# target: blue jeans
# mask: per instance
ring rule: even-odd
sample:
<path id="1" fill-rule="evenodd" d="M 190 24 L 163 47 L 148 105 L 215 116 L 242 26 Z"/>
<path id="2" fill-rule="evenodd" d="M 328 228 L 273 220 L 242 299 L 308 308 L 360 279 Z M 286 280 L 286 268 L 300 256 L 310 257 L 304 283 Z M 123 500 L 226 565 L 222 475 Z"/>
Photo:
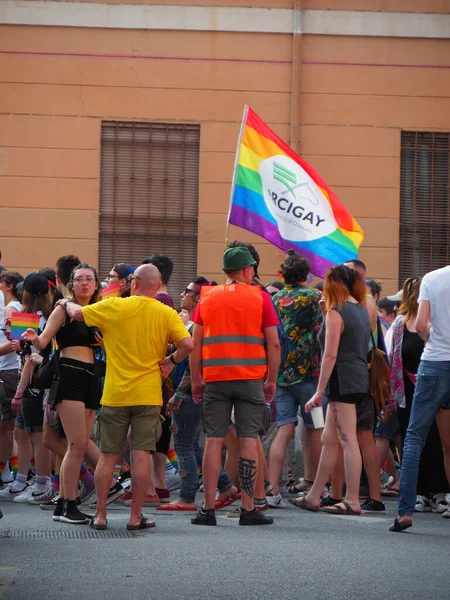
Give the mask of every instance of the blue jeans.
<path id="1" fill-rule="evenodd" d="M 202 465 L 204 449 L 198 443 L 198 439 L 201 431 L 202 413 L 202 405 L 195 404 L 191 397 L 185 396 L 180 406 L 179 413 L 172 416 L 173 434 L 173 441 L 179 464 L 179 473 L 181 478 L 180 501 L 188 503 L 194 503 L 198 487 L 198 477 L 197 468 Z M 231 488 L 232 484 L 225 470 L 221 469 L 218 482 L 218 487 L 220 494 Z"/>
<path id="2" fill-rule="evenodd" d="M 406 434 L 403 451 L 398 508 L 399 516 L 411 516 L 415 508 L 417 485 L 420 457 L 430 428 L 440 408 L 450 405 L 450 361 L 433 361 L 421 360 L 419 367 L 409 423 Z"/>

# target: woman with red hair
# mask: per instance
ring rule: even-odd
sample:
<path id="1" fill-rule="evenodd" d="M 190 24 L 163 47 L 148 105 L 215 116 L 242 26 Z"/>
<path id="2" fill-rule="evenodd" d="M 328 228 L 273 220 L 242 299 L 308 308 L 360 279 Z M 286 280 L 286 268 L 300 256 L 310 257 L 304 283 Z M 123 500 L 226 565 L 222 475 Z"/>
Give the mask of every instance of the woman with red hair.
<path id="1" fill-rule="evenodd" d="M 369 380 L 367 356 L 371 331 L 370 317 L 365 307 L 366 288 L 362 277 L 355 271 L 344 265 L 339 265 L 327 271 L 324 283 L 325 321 L 319 333 L 319 339 L 322 349 L 322 363 L 317 392 L 306 405 L 307 412 L 318 406 L 322 406 L 323 395 L 327 392 L 328 406 L 325 426 L 322 436 L 322 450 L 317 474 L 313 486 L 307 495 L 290 501 L 297 507 L 315 512 L 319 510 L 321 494 L 337 460 L 340 444 L 343 450 L 346 485 L 346 494 L 344 500 L 332 506 L 325 507 L 321 510 L 334 514 L 351 515 L 360 515 L 359 492 L 360 478 L 362 466 L 360 449 L 357 438 L 357 423 L 356 406 L 368 400 Z"/>

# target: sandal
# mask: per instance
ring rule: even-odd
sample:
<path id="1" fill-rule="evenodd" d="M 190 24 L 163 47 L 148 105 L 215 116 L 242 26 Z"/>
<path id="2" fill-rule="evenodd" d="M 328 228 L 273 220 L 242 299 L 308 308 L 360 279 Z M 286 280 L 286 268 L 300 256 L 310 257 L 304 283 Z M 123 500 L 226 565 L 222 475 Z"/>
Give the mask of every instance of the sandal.
<path id="1" fill-rule="evenodd" d="M 400 520 L 401 517 L 397 517 L 394 521 L 394 523 L 389 527 L 389 531 L 394 532 L 401 532 L 411 527 L 412 527 L 412 521 L 402 522 Z"/>
<path id="2" fill-rule="evenodd" d="M 141 516 L 141 520 L 139 524 L 137 525 L 133 525 L 127 524 L 127 525 L 126 529 L 129 531 L 140 530 L 152 528 L 156 526 L 156 525 L 155 521 L 145 518 L 142 514 Z"/>
<path id="3" fill-rule="evenodd" d="M 184 512 L 189 511 L 193 511 L 197 513 L 198 509 L 195 504 L 191 504 L 193 505 L 188 507 L 179 505 L 175 502 L 163 504 L 159 506 L 156 510 L 159 511 L 166 511 L 171 512 L 180 511 Z"/>
<path id="4" fill-rule="evenodd" d="M 347 516 L 360 516 L 362 510 L 356 511 L 351 507 L 347 501 L 343 500 L 338 503 L 332 506 L 326 506 L 321 510 L 329 514 L 335 514 Z"/>
<path id="5" fill-rule="evenodd" d="M 241 498 L 242 495 L 240 491 L 239 493 L 233 495 L 228 498 L 224 499 L 218 498 L 215 502 L 215 510 L 218 510 L 226 507 L 232 504 L 236 501 Z"/>
<path id="6" fill-rule="evenodd" d="M 108 521 L 106 520 L 107 521 L 103 524 L 98 524 L 96 523 L 94 518 L 93 518 L 90 523 L 90 527 L 96 530 L 106 530 L 107 528 Z"/>
<path id="7" fill-rule="evenodd" d="M 288 501 L 294 506 L 298 508 L 312 512 L 318 512 L 319 508 L 311 505 L 307 503 L 306 498 L 306 496 L 303 496 L 299 498 L 289 498 Z"/>
<path id="8" fill-rule="evenodd" d="M 291 494 L 296 494 L 300 492 L 308 491 L 310 489 L 314 482 L 310 480 L 301 477 L 297 484 L 290 485 L 288 488 L 288 492 Z M 302 485 L 306 483 L 307 484 L 306 488 L 304 485 Z"/>

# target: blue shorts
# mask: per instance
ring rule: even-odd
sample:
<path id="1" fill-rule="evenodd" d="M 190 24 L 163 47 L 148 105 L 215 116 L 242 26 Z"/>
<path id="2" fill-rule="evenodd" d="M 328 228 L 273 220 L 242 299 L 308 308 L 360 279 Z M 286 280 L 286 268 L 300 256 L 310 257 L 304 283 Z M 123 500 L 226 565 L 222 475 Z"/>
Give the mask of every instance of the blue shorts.
<path id="1" fill-rule="evenodd" d="M 288 386 L 278 386 L 276 392 L 275 399 L 277 415 L 277 427 L 292 423 L 297 424 L 298 420 L 298 413 L 300 408 L 303 421 L 306 428 L 311 429 L 315 429 L 312 419 L 311 414 L 305 412 L 305 404 L 313 397 L 317 390 L 317 386 L 318 380 L 304 382 Z"/>
<path id="2" fill-rule="evenodd" d="M 399 432 L 399 426 L 398 421 L 397 412 L 393 412 L 395 413 L 390 414 L 387 422 L 384 423 L 379 420 L 378 421 L 375 429 L 374 436 L 386 439 L 394 442 L 396 436 Z"/>

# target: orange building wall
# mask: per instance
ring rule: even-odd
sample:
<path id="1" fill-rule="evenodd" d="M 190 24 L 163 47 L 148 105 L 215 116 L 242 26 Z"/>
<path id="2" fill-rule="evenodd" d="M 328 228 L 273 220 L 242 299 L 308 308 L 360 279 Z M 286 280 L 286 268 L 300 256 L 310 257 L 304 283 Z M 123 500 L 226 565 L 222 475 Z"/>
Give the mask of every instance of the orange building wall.
<path id="1" fill-rule="evenodd" d="M 290 141 L 293 35 L 179 31 L 148 31 L 46 27 L 4 26 L 0 28 L 0 230 L 4 263 L 25 272 L 39 267 L 51 266 L 59 255 L 72 252 L 93 263 L 97 263 L 100 157 L 100 129 L 102 119 L 196 122 L 201 124 L 198 273 L 216 278 L 220 277 L 220 259 L 226 235 L 226 220 L 237 139 L 244 103 L 249 104 L 285 140 Z M 298 142 L 301 154 L 324 178 L 367 232 L 360 257 L 367 262 L 370 276 L 384 280 L 386 293 L 397 291 L 400 157 L 400 129 L 450 130 L 450 93 L 449 72 L 450 40 L 401 39 L 303 35 L 298 48 L 299 77 L 294 88 L 299 117 Z M 273 279 L 284 254 L 257 236 L 231 226 L 228 238 L 254 242 L 262 256 L 261 274 L 264 280 Z M 303 1 L 302 8 L 355 8 L 352 1 Z M 293 3 L 256 1 L 244 5 L 288 7 Z M 367 2 L 371 10 L 386 10 L 385 2 Z M 426 3 L 444 11 L 444 3 L 430 1 Z M 396 11 L 407 5 L 398 0 Z"/>

